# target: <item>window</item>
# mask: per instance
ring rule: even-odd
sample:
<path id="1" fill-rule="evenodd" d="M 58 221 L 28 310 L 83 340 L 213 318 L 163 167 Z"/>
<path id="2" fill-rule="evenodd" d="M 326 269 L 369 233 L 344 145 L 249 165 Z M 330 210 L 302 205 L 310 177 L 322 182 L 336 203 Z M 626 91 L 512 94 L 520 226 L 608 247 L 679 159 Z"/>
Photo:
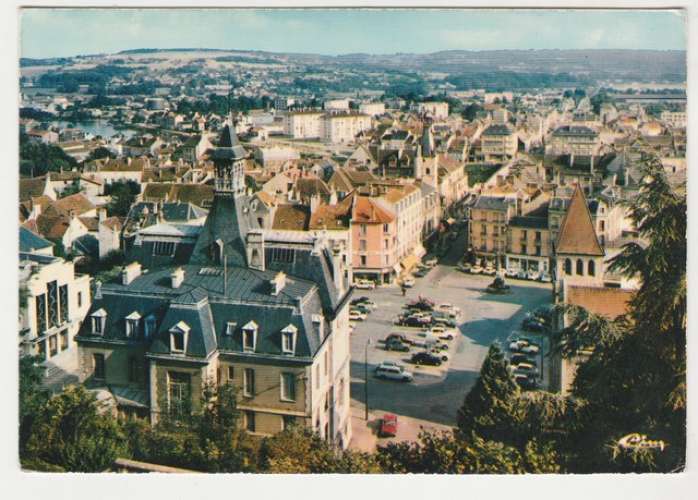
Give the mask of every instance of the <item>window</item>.
<path id="1" fill-rule="evenodd" d="M 94 353 L 93 358 L 94 378 L 97 380 L 105 380 L 106 376 L 105 363 L 105 359 L 103 354 L 99 353 Z"/>
<path id="2" fill-rule="evenodd" d="M 564 262 L 564 273 L 568 275 L 571 275 L 572 273 L 572 266 L 571 261 L 568 257 Z"/>
<path id="3" fill-rule="evenodd" d="M 181 321 L 170 329 L 170 352 L 172 353 L 183 354 L 186 349 L 188 334 L 190 329 L 187 324 Z"/>
<path id="4" fill-rule="evenodd" d="M 542 250 L 540 245 L 536 245 L 535 250 L 535 255 L 537 256 L 541 256 L 541 250 Z"/>
<path id="5" fill-rule="evenodd" d="M 588 274 L 591 276 L 595 276 L 595 264 L 593 260 L 589 260 L 588 265 Z"/>
<path id="6" fill-rule="evenodd" d="M 69 346 L 69 341 L 68 334 L 67 330 L 65 330 L 60 333 L 60 347 L 61 351 L 66 350 Z"/>
<path id="7" fill-rule="evenodd" d="M 67 322 L 69 319 L 69 308 L 68 289 L 68 285 L 63 285 L 59 287 L 60 318 L 60 322 Z"/>
<path id="8" fill-rule="evenodd" d="M 106 311 L 100 308 L 99 310 L 94 312 L 91 316 L 92 328 L 92 333 L 95 335 L 102 335 L 104 334 L 106 319 Z"/>
<path id="9" fill-rule="evenodd" d="M 237 324 L 238 323 L 229 321 L 226 325 L 225 335 L 230 336 L 234 334 Z"/>
<path id="10" fill-rule="evenodd" d="M 138 366 L 138 360 L 134 357 L 130 357 L 128 361 L 128 380 L 130 383 L 134 383 L 138 382 L 139 377 L 138 376 L 139 367 Z"/>
<path id="11" fill-rule="evenodd" d="M 367 265 L 367 256 L 363 255 L 361 256 L 360 257 L 360 264 L 363 268 L 364 267 Z"/>
<path id="12" fill-rule="evenodd" d="M 583 262 L 581 259 L 577 259 L 576 264 L 576 274 L 579 275 L 583 275 L 584 273 L 584 267 Z"/>
<path id="13" fill-rule="evenodd" d="M 234 367 L 233 365 L 229 365 L 228 368 L 228 381 L 230 381 L 234 380 L 234 376 L 235 372 Z"/>
<path id="14" fill-rule="evenodd" d="M 139 328 L 141 315 L 136 311 L 134 311 L 126 317 L 125 322 L 126 329 L 125 333 L 128 338 L 137 338 L 139 335 Z"/>
<path id="15" fill-rule="evenodd" d="M 523 254 L 527 254 L 527 246 L 526 244 L 522 244 L 521 247 L 521 253 Z"/>
<path id="16" fill-rule="evenodd" d="M 245 422 L 246 430 L 249 432 L 255 432 L 256 427 L 255 422 L 255 413 L 252 411 L 245 411 Z"/>
<path id="17" fill-rule="evenodd" d="M 156 241 L 153 245 L 153 255 L 160 256 L 173 256 L 175 249 L 175 242 L 170 242 Z"/>
<path id="18" fill-rule="evenodd" d="M 173 372 L 168 372 L 168 400 L 170 413 L 176 416 L 185 414 L 190 406 L 190 397 L 191 377 L 189 373 Z"/>
<path id="19" fill-rule="evenodd" d="M 58 353 L 58 348 L 57 335 L 52 335 L 49 339 L 49 344 L 50 356 L 54 356 Z"/>
<path id="20" fill-rule="evenodd" d="M 78 308 L 82 307 L 82 292 L 79 291 L 77 294 L 77 304 Z"/>
<path id="21" fill-rule="evenodd" d="M 282 430 L 288 429 L 294 425 L 295 425 L 296 421 L 296 417 L 292 415 L 282 415 Z"/>
<path id="22" fill-rule="evenodd" d="M 295 375 L 292 373 L 281 373 L 281 401 L 296 401 L 296 396 Z"/>
<path id="23" fill-rule="evenodd" d="M 145 320 L 145 338 L 148 339 L 155 333 L 156 327 L 156 320 L 154 316 L 153 315 L 149 315 Z"/>
<path id="24" fill-rule="evenodd" d="M 601 220 L 600 222 L 599 220 L 599 227 L 601 232 L 603 232 L 605 229 L 605 221 Z"/>
<path id="25" fill-rule="evenodd" d="M 35 303 L 36 308 L 37 328 L 37 334 L 42 335 L 47 328 L 46 315 L 46 294 L 41 294 L 36 296 Z"/>
<path id="26" fill-rule="evenodd" d="M 384 248 L 386 251 L 389 247 L 389 239 L 384 239 Z"/>
<path id="27" fill-rule="evenodd" d="M 243 395 L 247 397 L 254 397 L 255 393 L 255 373 L 254 369 L 250 368 L 245 368 L 243 374 Z"/>
<path id="28" fill-rule="evenodd" d="M 324 354 L 324 375 L 327 376 L 329 371 L 329 352 L 327 349 Z"/>
<path id="29" fill-rule="evenodd" d="M 536 231 L 535 234 L 535 240 L 536 242 L 540 242 L 541 240 L 541 233 L 540 231 Z"/>
<path id="30" fill-rule="evenodd" d="M 366 236 L 367 234 L 367 225 L 365 224 L 361 224 L 360 227 L 360 235 L 362 236 Z"/>
<path id="31" fill-rule="evenodd" d="M 271 260 L 275 262 L 289 263 L 293 263 L 295 259 L 295 253 L 293 249 L 283 248 L 271 248 Z"/>
<path id="32" fill-rule="evenodd" d="M 47 283 L 48 297 L 48 319 L 49 327 L 54 327 L 59 325 L 59 317 L 58 290 L 58 286 L 56 280 L 51 282 Z"/>
<path id="33" fill-rule="evenodd" d="M 344 379 L 343 377 L 340 381 L 338 391 L 338 395 L 337 399 L 339 408 L 340 407 L 342 407 L 344 403 L 344 399 L 345 385 Z"/>
<path id="34" fill-rule="evenodd" d="M 367 241 L 362 239 L 359 243 L 360 243 L 360 251 L 366 251 L 367 249 Z"/>
<path id="35" fill-rule="evenodd" d="M 320 367 L 318 363 L 315 367 L 315 379 L 316 385 L 315 383 L 316 389 L 319 389 L 320 385 Z"/>
<path id="36" fill-rule="evenodd" d="M 383 231 L 384 233 L 388 233 L 389 231 L 389 224 L 383 224 Z"/>
<path id="37" fill-rule="evenodd" d="M 293 354 L 295 351 L 295 341 L 296 337 L 297 329 L 294 325 L 289 325 L 281 331 L 282 349 L 283 354 Z"/>
<path id="38" fill-rule="evenodd" d="M 248 352 L 254 352 L 256 347 L 256 339 L 258 327 L 254 321 L 250 321 L 244 326 L 242 330 L 243 338 L 243 351 Z"/>

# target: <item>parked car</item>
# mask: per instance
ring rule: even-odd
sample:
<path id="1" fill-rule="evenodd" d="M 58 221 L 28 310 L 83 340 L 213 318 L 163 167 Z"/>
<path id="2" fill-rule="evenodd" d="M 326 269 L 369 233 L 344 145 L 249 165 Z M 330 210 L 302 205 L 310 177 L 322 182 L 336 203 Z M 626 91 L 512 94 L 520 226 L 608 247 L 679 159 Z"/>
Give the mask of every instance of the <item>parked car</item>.
<path id="1" fill-rule="evenodd" d="M 408 317 L 403 320 L 400 324 L 405 326 L 412 327 L 416 327 L 421 328 L 427 325 L 431 324 L 431 319 Z"/>
<path id="2" fill-rule="evenodd" d="M 504 272 L 505 277 L 512 278 L 517 278 L 518 276 L 518 270 L 514 269 L 512 269 L 507 268 Z"/>
<path id="3" fill-rule="evenodd" d="M 411 382 L 413 379 L 413 374 L 400 365 L 387 363 L 379 364 L 374 370 L 374 377 L 389 380 L 393 380 L 405 382 Z"/>
<path id="4" fill-rule="evenodd" d="M 363 279 L 358 279 L 360 280 L 356 280 L 354 284 L 355 288 L 360 289 L 375 289 L 375 282 L 369 280 Z"/>
<path id="5" fill-rule="evenodd" d="M 527 363 L 523 362 L 525 363 L 520 363 L 516 365 L 510 365 L 511 371 L 515 374 L 525 374 L 530 375 L 537 376 L 539 373 L 538 369 L 536 365 L 532 363 Z"/>
<path id="6" fill-rule="evenodd" d="M 421 310 L 426 311 L 432 311 L 435 305 L 433 301 L 432 301 L 427 298 L 421 296 L 417 299 L 407 303 L 405 307 L 409 309 L 412 308 Z"/>
<path id="7" fill-rule="evenodd" d="M 353 312 L 356 315 L 361 316 L 361 321 L 365 320 L 367 316 L 367 313 L 358 308 L 353 307 L 349 309 L 350 316 Z"/>
<path id="8" fill-rule="evenodd" d="M 464 273 L 470 273 L 472 269 L 472 265 L 469 263 L 460 263 L 456 266 L 459 271 L 460 271 Z"/>
<path id="9" fill-rule="evenodd" d="M 483 268 L 479 265 L 475 264 L 477 265 L 472 266 L 471 270 L 471 274 L 482 274 L 483 270 Z"/>
<path id="10" fill-rule="evenodd" d="M 435 325 L 439 325 L 451 328 L 455 328 L 456 324 L 454 320 L 450 318 L 446 317 L 438 316 L 434 316 L 433 318 L 433 322 Z"/>
<path id="11" fill-rule="evenodd" d="M 511 355 L 510 360 L 510 364 L 513 365 L 517 365 L 521 363 L 535 363 L 535 361 L 525 354 L 521 353 L 515 353 Z"/>
<path id="12" fill-rule="evenodd" d="M 377 307 L 375 303 L 367 297 L 366 296 L 362 296 L 354 299 L 349 303 L 352 305 L 361 305 L 365 307 L 370 308 L 372 309 Z"/>
<path id="13" fill-rule="evenodd" d="M 385 349 L 389 351 L 404 352 L 410 352 L 410 346 L 397 339 L 392 339 L 385 343 Z"/>
<path id="14" fill-rule="evenodd" d="M 542 282 L 549 283 L 552 281 L 551 275 L 549 273 L 545 272 L 541 272 L 538 279 Z"/>
<path id="15" fill-rule="evenodd" d="M 397 415 L 387 413 L 382 417 L 379 431 L 380 437 L 395 437 L 397 433 Z"/>
<path id="16" fill-rule="evenodd" d="M 350 310 L 349 315 L 349 320 L 352 321 L 363 321 L 367 318 L 366 314 L 359 312 L 361 311 L 354 310 Z"/>
<path id="17" fill-rule="evenodd" d="M 530 354 L 537 354 L 539 351 L 539 346 L 533 344 L 528 341 L 523 339 L 519 339 L 510 343 L 509 347 L 510 351 L 519 352 Z"/>
<path id="18" fill-rule="evenodd" d="M 523 270 L 518 270 L 517 273 L 516 277 L 519 279 L 528 279 L 528 275 L 527 271 Z"/>
<path id="19" fill-rule="evenodd" d="M 387 343 L 394 340 L 407 344 L 411 344 L 412 342 L 407 336 L 403 334 L 398 332 L 395 332 L 390 334 L 385 338 L 384 342 Z"/>
<path id="20" fill-rule="evenodd" d="M 436 266 L 438 262 L 438 259 L 434 257 L 432 257 L 425 259 L 423 262 L 427 267 L 432 268 Z"/>
<path id="21" fill-rule="evenodd" d="M 482 271 L 482 274 L 493 276 L 496 274 L 496 270 L 493 266 L 489 265 Z"/>
<path id="22" fill-rule="evenodd" d="M 405 278 L 402 281 L 402 285 L 407 288 L 411 288 L 414 287 L 415 283 L 416 283 L 414 278 L 410 276 Z"/>
<path id="23" fill-rule="evenodd" d="M 452 328 L 447 328 L 441 325 L 436 325 L 431 328 L 430 333 L 431 333 L 441 340 L 447 340 L 449 341 L 455 339 L 455 332 Z"/>
<path id="24" fill-rule="evenodd" d="M 521 389 L 526 390 L 532 390 L 538 388 L 538 383 L 535 377 L 531 377 L 525 374 L 514 374 L 514 380 Z"/>
<path id="25" fill-rule="evenodd" d="M 525 317 L 522 323 L 521 329 L 532 332 L 542 332 L 545 328 L 542 322 L 536 318 L 532 317 Z"/>
<path id="26" fill-rule="evenodd" d="M 355 310 L 367 315 L 371 313 L 372 309 L 362 304 L 351 305 L 350 311 Z"/>
<path id="27" fill-rule="evenodd" d="M 448 314 L 453 317 L 457 317 L 461 312 L 460 308 L 449 303 L 440 303 L 436 308 L 437 311 Z"/>
<path id="28" fill-rule="evenodd" d="M 432 349 L 431 353 L 436 356 L 440 358 L 442 362 L 446 362 L 449 360 L 449 356 L 447 352 L 434 349 Z"/>
<path id="29" fill-rule="evenodd" d="M 413 354 L 411 360 L 414 364 L 419 365 L 426 365 L 441 366 L 442 362 L 441 358 L 438 356 L 429 352 L 424 351 Z"/>

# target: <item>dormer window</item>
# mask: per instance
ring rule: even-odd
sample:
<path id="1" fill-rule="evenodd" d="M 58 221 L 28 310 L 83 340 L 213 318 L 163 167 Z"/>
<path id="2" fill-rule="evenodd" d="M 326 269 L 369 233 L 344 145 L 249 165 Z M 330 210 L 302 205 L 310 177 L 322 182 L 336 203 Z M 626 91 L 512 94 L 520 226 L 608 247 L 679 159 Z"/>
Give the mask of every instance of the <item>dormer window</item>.
<path id="1" fill-rule="evenodd" d="M 314 330 L 317 332 L 318 337 L 321 342 L 324 338 L 323 317 L 319 314 L 313 314 L 311 318 Z"/>
<path id="2" fill-rule="evenodd" d="M 153 315 L 150 315 L 145 318 L 144 327 L 145 338 L 148 339 L 154 334 L 157 326 L 156 319 Z"/>
<path id="3" fill-rule="evenodd" d="M 248 352 L 254 352 L 256 348 L 256 342 L 257 338 L 258 326 L 254 321 L 249 321 L 242 329 L 243 351 Z"/>
<path id="4" fill-rule="evenodd" d="M 281 337 L 282 353 L 292 355 L 296 352 L 295 351 L 297 333 L 297 329 L 294 325 L 290 324 L 281 331 Z"/>
<path id="5" fill-rule="evenodd" d="M 184 354 L 186 349 L 187 342 L 190 329 L 188 325 L 182 321 L 180 321 L 169 330 L 170 336 L 170 352 L 176 354 Z"/>
<path id="6" fill-rule="evenodd" d="M 125 322 L 126 329 L 125 333 L 128 338 L 137 338 L 140 332 L 139 331 L 141 316 L 137 311 L 133 311 L 131 314 L 126 317 Z"/>
<path id="7" fill-rule="evenodd" d="M 91 315 L 91 319 L 92 335 L 103 335 L 105 330 L 107 313 L 104 309 L 100 308 Z"/>
<path id="8" fill-rule="evenodd" d="M 229 321 L 226 325 L 225 335 L 229 336 L 233 335 L 237 326 L 236 322 Z"/>

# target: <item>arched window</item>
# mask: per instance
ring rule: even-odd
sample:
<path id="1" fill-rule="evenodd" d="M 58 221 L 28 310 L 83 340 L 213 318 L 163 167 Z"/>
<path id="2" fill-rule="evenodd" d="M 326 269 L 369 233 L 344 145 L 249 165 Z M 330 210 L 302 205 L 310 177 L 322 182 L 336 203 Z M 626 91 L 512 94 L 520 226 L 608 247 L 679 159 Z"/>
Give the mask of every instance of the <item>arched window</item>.
<path id="1" fill-rule="evenodd" d="M 568 275 L 571 275 L 572 273 L 572 264 L 570 259 L 568 258 L 566 258 L 564 264 L 564 273 Z"/>
<path id="2" fill-rule="evenodd" d="M 583 261 L 580 259 L 578 259 L 576 263 L 576 274 L 579 275 L 583 275 L 584 273 L 584 268 Z"/>
<path id="3" fill-rule="evenodd" d="M 588 265 L 588 275 L 593 276 L 595 276 L 595 263 L 593 260 L 589 260 Z"/>

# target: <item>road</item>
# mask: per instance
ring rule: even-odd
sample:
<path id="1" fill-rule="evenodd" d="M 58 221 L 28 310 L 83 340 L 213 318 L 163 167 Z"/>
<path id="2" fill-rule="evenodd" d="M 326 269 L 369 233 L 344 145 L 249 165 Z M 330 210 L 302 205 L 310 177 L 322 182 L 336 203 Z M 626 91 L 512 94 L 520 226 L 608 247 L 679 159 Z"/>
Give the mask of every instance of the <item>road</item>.
<path id="1" fill-rule="evenodd" d="M 518 330 L 525 313 L 551 301 L 551 285 L 547 284 L 510 280 L 511 293 L 506 295 L 490 295 L 483 291 L 493 278 L 488 276 L 462 274 L 453 265 L 462 251 L 460 238 L 440 263 L 425 277 L 417 280 L 417 284 L 403 298 L 398 286 L 388 286 L 369 291 L 357 290 L 355 296 L 367 295 L 376 303 L 377 307 L 364 322 L 357 322 L 351 340 L 351 392 L 353 407 L 364 407 L 364 359 L 367 340 L 371 341 L 366 352 L 369 375 L 369 408 L 388 412 L 437 424 L 454 425 L 458 408 L 475 381 L 490 345 L 496 340 L 503 343 L 512 331 Z M 442 367 L 417 367 L 409 363 L 409 353 L 386 352 L 379 341 L 400 328 L 393 325 L 393 321 L 407 300 L 416 299 L 420 294 L 438 302 L 448 302 L 460 307 L 463 312 L 458 329 L 461 335 L 451 342 L 449 353 L 452 359 Z M 385 360 L 402 361 L 415 376 L 413 383 L 406 383 L 378 380 L 372 376 L 373 368 Z"/>

